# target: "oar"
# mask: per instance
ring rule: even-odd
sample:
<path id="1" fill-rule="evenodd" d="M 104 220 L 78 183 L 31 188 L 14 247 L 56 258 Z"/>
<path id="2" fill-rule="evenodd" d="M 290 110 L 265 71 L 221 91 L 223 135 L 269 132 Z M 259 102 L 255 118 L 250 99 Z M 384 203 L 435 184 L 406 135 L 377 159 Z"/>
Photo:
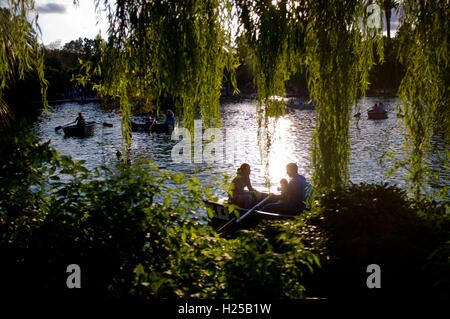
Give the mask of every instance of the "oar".
<path id="1" fill-rule="evenodd" d="M 62 126 L 58 126 L 56 127 L 55 128 L 55 132 L 61 129 L 62 128 L 64 127 Z M 65 125 L 63 126 L 67 126 L 72 124 L 76 122 L 76 119 L 75 121 Z"/>
<path id="2" fill-rule="evenodd" d="M 359 113 L 354 114 L 354 117 L 360 117 L 361 116 L 361 112 L 357 112 Z M 362 112 L 365 113 L 366 113 L 372 108 L 370 107 L 364 111 Z"/>
<path id="3" fill-rule="evenodd" d="M 257 204 L 250 209 L 248 211 L 238 218 L 234 217 L 225 224 L 218 229 L 217 231 L 221 236 L 225 236 L 230 233 L 237 227 L 239 222 L 241 221 L 252 212 L 257 208 L 260 206 L 270 198 L 270 195 L 269 195 Z"/>

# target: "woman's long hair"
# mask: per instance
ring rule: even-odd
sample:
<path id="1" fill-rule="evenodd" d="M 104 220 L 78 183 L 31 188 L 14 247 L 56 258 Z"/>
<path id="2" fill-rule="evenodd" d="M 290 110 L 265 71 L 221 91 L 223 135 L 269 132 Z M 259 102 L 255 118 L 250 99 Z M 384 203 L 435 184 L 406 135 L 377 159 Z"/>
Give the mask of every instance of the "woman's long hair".
<path id="1" fill-rule="evenodd" d="M 250 169 L 250 165 L 246 163 L 244 163 L 237 169 L 237 173 L 240 174 L 244 171 L 248 170 Z"/>

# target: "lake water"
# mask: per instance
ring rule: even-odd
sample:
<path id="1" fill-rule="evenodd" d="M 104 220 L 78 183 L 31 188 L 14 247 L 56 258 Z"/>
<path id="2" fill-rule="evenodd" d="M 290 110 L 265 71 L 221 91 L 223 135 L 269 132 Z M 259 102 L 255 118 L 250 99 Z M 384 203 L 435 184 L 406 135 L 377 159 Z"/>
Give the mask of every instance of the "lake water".
<path id="1" fill-rule="evenodd" d="M 251 178 L 253 186 L 262 191 L 267 191 L 267 180 L 272 185 L 270 190 L 275 191 L 280 179 L 285 177 L 285 167 L 288 162 L 298 163 L 300 173 L 309 178 L 312 172 L 310 165 L 310 152 L 311 136 L 316 124 L 317 113 L 313 110 L 291 110 L 284 116 L 272 121 L 272 146 L 267 161 L 263 161 L 257 139 L 258 126 L 255 101 L 245 100 L 237 103 L 227 103 L 221 106 L 222 124 L 221 132 L 225 142 L 235 147 L 234 154 L 223 147 L 223 160 L 215 163 L 176 163 L 171 157 L 173 147 L 181 140 L 172 140 L 171 135 L 166 133 L 152 134 L 134 131 L 129 152 L 132 161 L 142 158 L 149 158 L 160 168 L 183 173 L 190 177 L 197 177 L 203 184 L 213 184 L 213 176 L 218 177 L 223 173 L 234 174 L 242 162 L 250 163 L 252 169 Z M 44 141 L 51 140 L 51 145 L 64 155 L 70 155 L 76 160 L 86 160 L 85 166 L 90 169 L 103 165 L 112 166 L 117 163 L 115 152 L 122 148 L 120 114 L 104 112 L 97 103 L 82 104 L 74 103 L 55 105 L 51 114 L 42 115 L 35 124 L 38 137 Z M 405 171 L 400 171 L 390 178 L 386 178 L 386 173 L 394 161 L 379 161 L 385 152 L 392 152 L 398 160 L 403 158 L 403 129 L 402 119 L 397 117 L 395 111 L 391 112 L 386 120 L 369 120 L 364 111 L 380 100 L 387 105 L 395 106 L 396 99 L 369 98 L 358 101 L 362 114 L 360 118 L 352 118 L 350 128 L 352 153 L 351 157 L 350 178 L 353 183 L 366 182 L 374 183 L 387 182 L 405 187 L 402 175 Z M 65 138 L 62 130 L 55 132 L 55 127 L 74 121 L 80 111 L 88 121 L 97 121 L 97 131 L 95 136 L 87 138 Z M 442 164 L 435 163 L 434 168 L 441 173 L 441 183 L 448 183 L 450 174 L 449 169 Z M 134 121 L 143 122 L 143 117 L 133 117 Z M 104 122 L 113 124 L 113 127 L 103 127 Z M 195 134 L 196 141 L 200 142 L 201 134 Z M 204 142 L 203 148 L 207 146 L 208 142 Z"/>

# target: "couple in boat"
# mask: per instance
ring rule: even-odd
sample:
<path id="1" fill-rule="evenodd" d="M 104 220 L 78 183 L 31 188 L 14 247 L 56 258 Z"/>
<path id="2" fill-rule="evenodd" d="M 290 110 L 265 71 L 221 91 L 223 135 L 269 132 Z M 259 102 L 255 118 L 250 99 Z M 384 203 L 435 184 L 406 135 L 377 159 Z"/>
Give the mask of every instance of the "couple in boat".
<path id="1" fill-rule="evenodd" d="M 387 111 L 387 107 L 382 102 L 378 102 L 380 103 L 374 105 L 369 111 L 369 112 L 374 113 L 386 113 Z"/>
<path id="2" fill-rule="evenodd" d="M 258 209 L 269 212 L 295 215 L 301 213 L 306 207 L 306 198 L 307 190 L 310 186 L 306 181 L 305 177 L 298 174 L 298 166 L 294 163 L 289 163 L 286 167 L 286 173 L 290 178 L 290 182 L 282 178 L 281 185 L 281 195 L 271 195 L 271 197 L 264 206 Z M 247 163 L 243 163 L 237 172 L 237 176 L 233 179 L 232 184 L 231 194 L 229 199 L 231 203 L 246 209 L 250 208 L 261 200 L 266 195 L 257 191 L 252 187 L 249 176 L 251 171 L 250 167 Z M 244 190 L 246 186 L 248 190 Z"/>

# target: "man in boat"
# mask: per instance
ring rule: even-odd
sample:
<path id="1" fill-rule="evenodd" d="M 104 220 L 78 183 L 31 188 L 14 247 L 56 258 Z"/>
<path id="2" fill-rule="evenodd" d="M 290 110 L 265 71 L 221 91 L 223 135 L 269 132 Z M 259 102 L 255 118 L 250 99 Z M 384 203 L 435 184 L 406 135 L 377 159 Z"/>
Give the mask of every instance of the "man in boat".
<path id="1" fill-rule="evenodd" d="M 169 109 L 170 110 L 167 110 L 165 117 L 165 124 L 171 125 L 174 126 L 175 122 L 175 117 L 173 111 Z"/>
<path id="2" fill-rule="evenodd" d="M 81 112 L 80 112 L 77 118 L 76 119 L 76 124 L 79 129 L 84 129 L 85 125 L 86 125 L 86 121 L 83 116 Z"/>
<path id="3" fill-rule="evenodd" d="M 378 112 L 383 113 L 387 112 L 386 107 L 381 101 L 378 106 Z"/>
<path id="4" fill-rule="evenodd" d="M 262 208 L 263 211 L 276 213 L 297 215 L 302 212 L 305 208 L 305 194 L 306 180 L 304 176 L 298 174 L 298 166 L 294 163 L 289 163 L 286 167 L 287 174 L 291 179 L 282 195 L 274 196 L 279 201 L 274 203 L 270 203 L 266 205 Z"/>
<path id="5" fill-rule="evenodd" d="M 231 194 L 229 198 L 229 202 L 243 208 L 250 208 L 259 198 L 259 194 L 252 186 L 249 177 L 251 170 L 249 164 L 243 163 L 237 171 L 237 175 L 232 181 L 231 190 Z M 247 187 L 247 191 L 246 192 L 245 187 Z"/>

